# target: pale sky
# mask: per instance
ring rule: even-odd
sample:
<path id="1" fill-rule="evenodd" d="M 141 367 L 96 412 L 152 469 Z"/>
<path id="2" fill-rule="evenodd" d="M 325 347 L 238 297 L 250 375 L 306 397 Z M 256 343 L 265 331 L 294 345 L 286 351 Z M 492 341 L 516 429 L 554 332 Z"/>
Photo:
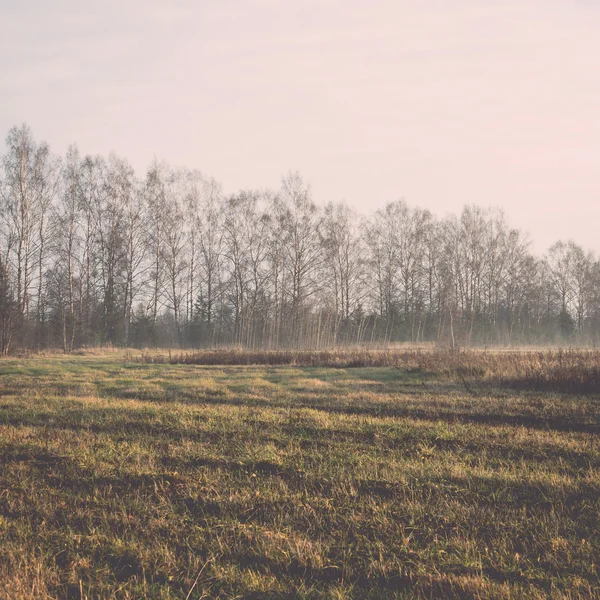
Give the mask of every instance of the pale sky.
<path id="1" fill-rule="evenodd" d="M 0 0 L 0 135 L 5 136 L 11 126 L 25 122 L 59 154 L 75 141 L 86 155 L 115 153 L 129 159 L 141 177 L 155 155 L 176 166 L 195 168 L 218 179 L 228 194 L 243 188 L 278 187 L 283 174 L 298 169 L 311 185 L 316 202 L 344 200 L 365 214 L 399 197 L 441 215 L 460 211 L 464 203 L 503 207 L 512 225 L 528 231 L 539 254 L 558 238 L 571 238 L 600 253 L 600 0 L 203 0 L 172 2 L 148 0 L 59 1 Z"/>

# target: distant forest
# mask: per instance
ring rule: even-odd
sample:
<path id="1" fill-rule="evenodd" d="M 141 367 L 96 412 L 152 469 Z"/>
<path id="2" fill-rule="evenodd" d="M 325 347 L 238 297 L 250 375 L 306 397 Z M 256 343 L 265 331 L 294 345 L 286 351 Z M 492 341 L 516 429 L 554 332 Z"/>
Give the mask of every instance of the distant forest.
<path id="1" fill-rule="evenodd" d="M 107 344 L 136 347 L 211 347 L 228 344 L 251 348 L 318 348 L 352 344 L 432 341 L 454 346 L 477 344 L 597 344 L 600 340 L 600 261 L 573 241 L 555 243 L 543 258 L 532 255 L 526 235 L 508 225 L 502 212 L 468 205 L 460 215 L 441 218 L 397 199 L 370 215 L 359 215 L 343 203 L 316 204 L 306 183 L 297 172 L 284 176 L 279 189 L 246 190 L 226 196 L 218 182 L 196 170 L 175 169 L 156 160 L 140 180 L 128 162 L 118 157 L 82 156 L 74 145 L 61 157 L 54 155 L 45 142 L 36 142 L 28 125 L 9 130 L 0 170 L 0 352 L 61 347 L 66 352 L 85 346 Z"/>

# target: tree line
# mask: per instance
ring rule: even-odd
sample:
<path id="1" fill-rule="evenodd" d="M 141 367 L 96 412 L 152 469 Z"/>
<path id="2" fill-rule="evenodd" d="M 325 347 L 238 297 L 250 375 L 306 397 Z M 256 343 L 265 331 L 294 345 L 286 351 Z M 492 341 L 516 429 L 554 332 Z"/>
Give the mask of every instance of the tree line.
<path id="1" fill-rule="evenodd" d="M 279 189 L 245 190 L 226 196 L 218 182 L 196 170 L 176 169 L 155 160 L 140 180 L 128 162 L 116 156 L 82 156 L 74 145 L 62 157 L 54 156 L 46 142 L 37 142 L 27 124 L 9 130 L 0 170 L 0 350 L 61 348 L 67 353 L 78 347 L 97 345 L 204 347 L 231 344 L 251 348 L 318 348 L 349 344 L 434 341 L 445 344 L 537 344 L 560 343 L 597 344 L 600 332 L 600 261 L 574 242 L 558 242 L 542 257 L 533 256 L 526 235 L 509 226 L 501 211 L 466 205 L 460 215 L 441 218 L 398 199 L 365 217 L 342 203 L 315 204 L 309 187 L 297 172 L 284 176 Z"/>

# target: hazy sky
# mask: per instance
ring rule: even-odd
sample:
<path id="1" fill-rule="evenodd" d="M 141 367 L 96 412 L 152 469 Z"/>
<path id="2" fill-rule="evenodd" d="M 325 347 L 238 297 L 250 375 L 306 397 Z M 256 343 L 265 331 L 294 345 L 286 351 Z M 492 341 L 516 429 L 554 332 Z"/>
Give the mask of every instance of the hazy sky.
<path id="1" fill-rule="evenodd" d="M 278 187 L 282 175 L 292 169 L 302 172 L 318 202 L 343 199 L 365 213 L 399 197 L 441 215 L 459 211 L 465 203 L 503 207 L 511 223 L 529 232 L 539 253 L 558 238 L 572 238 L 600 252 L 600 0 L 299 0 L 92 1 L 0 0 L 0 135 L 24 121 L 59 154 L 76 141 L 83 153 L 116 153 L 129 159 L 141 176 L 154 155 L 178 166 L 195 167 L 221 181 L 227 194 L 241 188 Z"/>

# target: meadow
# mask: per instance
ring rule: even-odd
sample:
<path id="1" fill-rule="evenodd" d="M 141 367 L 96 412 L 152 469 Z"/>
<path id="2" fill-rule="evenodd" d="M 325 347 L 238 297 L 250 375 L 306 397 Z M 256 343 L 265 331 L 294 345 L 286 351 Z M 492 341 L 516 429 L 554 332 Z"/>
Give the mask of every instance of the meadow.
<path id="1" fill-rule="evenodd" d="M 9 358 L 0 360 L 0 598 L 154 598 L 158 599 L 243 598 L 600 598 L 600 352 L 460 352 L 248 353 L 232 351 L 184 353 L 122 351 Z"/>

